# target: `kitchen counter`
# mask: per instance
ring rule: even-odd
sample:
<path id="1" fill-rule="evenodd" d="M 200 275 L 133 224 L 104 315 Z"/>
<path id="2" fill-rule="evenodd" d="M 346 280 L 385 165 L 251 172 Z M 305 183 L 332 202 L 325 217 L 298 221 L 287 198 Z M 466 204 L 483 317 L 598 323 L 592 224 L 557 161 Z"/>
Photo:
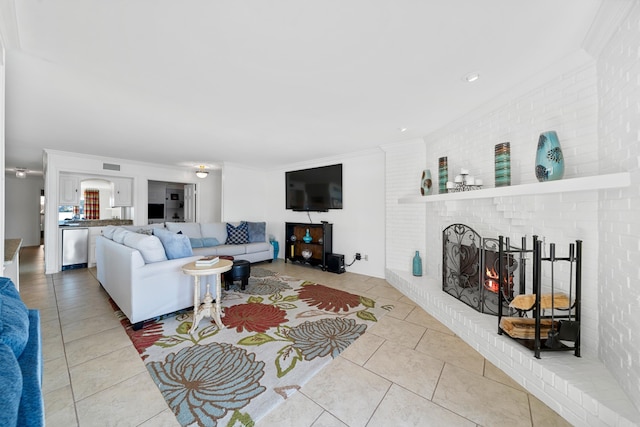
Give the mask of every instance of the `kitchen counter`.
<path id="1" fill-rule="evenodd" d="M 118 226 L 127 225 L 133 225 L 133 220 L 113 219 L 106 219 L 104 220 L 85 220 L 69 221 L 64 224 L 60 224 L 59 227 L 102 227 L 110 225 Z"/>
<path id="2" fill-rule="evenodd" d="M 3 275 L 10 278 L 13 282 L 18 290 L 19 292 L 19 254 L 22 243 L 22 239 L 18 238 L 13 239 L 5 239 L 4 246 L 4 271 Z"/>

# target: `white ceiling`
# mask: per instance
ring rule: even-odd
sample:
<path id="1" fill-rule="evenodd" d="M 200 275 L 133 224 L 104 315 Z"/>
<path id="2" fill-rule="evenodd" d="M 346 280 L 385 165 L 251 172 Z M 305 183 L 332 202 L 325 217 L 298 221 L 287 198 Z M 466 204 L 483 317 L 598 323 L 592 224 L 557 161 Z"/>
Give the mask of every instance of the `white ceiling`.
<path id="1" fill-rule="evenodd" d="M 173 165 L 215 164 L 224 161 L 255 165 L 278 165 L 345 154 L 427 134 L 580 49 L 601 0 L 422 0 L 354 0 L 350 1 L 258 0 L 112 0 L 1 0 L 3 36 L 8 46 L 6 57 L 6 166 L 41 169 L 42 148 L 54 149 Z M 462 78 L 470 72 L 478 72 L 481 78 L 471 85 Z"/>

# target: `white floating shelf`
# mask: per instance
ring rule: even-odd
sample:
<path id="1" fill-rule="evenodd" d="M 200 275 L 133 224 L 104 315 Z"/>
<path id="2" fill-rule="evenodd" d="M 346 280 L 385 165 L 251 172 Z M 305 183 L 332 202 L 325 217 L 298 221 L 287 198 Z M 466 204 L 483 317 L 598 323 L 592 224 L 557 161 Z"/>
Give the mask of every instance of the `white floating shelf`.
<path id="1" fill-rule="evenodd" d="M 604 189 L 629 187 L 630 183 L 630 174 L 626 172 L 612 174 L 566 179 L 555 181 L 542 182 L 476 190 L 443 194 L 437 194 L 426 196 L 416 195 L 399 198 L 398 202 L 402 204 L 429 203 L 433 202 L 489 198 L 528 195 L 533 195 L 581 191 L 588 191 Z"/>

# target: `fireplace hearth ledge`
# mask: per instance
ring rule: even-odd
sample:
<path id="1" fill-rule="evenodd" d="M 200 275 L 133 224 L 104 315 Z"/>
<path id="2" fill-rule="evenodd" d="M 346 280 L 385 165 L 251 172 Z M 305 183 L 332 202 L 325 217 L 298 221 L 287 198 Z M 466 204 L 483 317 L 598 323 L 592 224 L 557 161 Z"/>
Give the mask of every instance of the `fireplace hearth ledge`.
<path id="1" fill-rule="evenodd" d="M 480 313 L 442 291 L 442 279 L 427 276 L 417 277 L 406 271 L 386 269 L 385 275 L 388 282 L 442 323 L 527 390 L 554 410 L 573 425 L 605 426 L 640 426 L 640 413 L 602 363 L 594 356 L 586 354 L 577 359 L 572 353 L 558 352 L 543 352 L 541 360 L 534 358 L 533 352 L 508 337 L 497 335 L 497 321 L 495 316 Z"/>

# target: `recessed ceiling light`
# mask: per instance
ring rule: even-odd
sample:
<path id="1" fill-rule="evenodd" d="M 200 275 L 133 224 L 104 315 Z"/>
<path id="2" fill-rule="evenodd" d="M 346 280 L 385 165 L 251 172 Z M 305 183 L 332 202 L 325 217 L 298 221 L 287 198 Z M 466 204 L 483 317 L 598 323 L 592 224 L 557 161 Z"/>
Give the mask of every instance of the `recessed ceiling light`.
<path id="1" fill-rule="evenodd" d="M 479 73 L 475 72 L 474 73 L 470 73 L 465 76 L 464 79 L 466 81 L 470 83 L 478 80 L 480 76 Z"/>
<path id="2" fill-rule="evenodd" d="M 403 132 L 407 131 L 408 128 L 404 127 L 400 127 L 402 128 L 398 128 L 399 132 Z"/>

